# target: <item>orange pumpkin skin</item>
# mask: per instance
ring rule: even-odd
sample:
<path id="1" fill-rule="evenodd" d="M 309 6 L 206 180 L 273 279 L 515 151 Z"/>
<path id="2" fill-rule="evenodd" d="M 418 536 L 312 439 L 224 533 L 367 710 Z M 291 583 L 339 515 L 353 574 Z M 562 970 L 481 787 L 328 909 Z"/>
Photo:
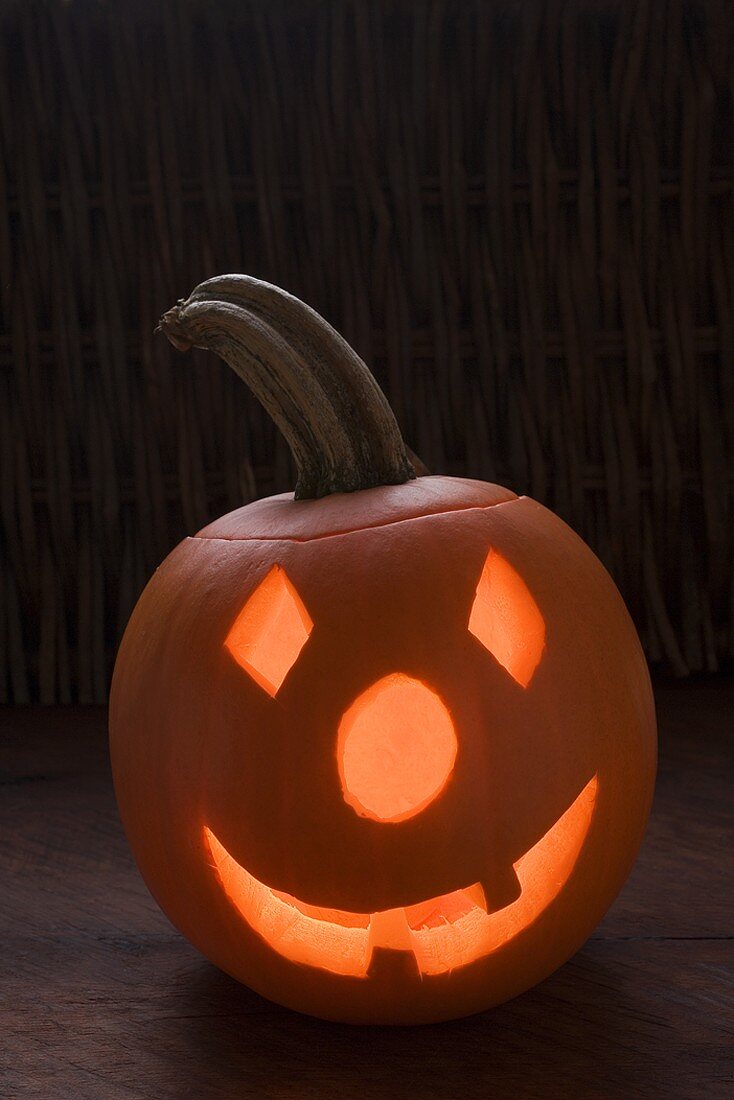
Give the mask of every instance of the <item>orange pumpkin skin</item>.
<path id="1" fill-rule="evenodd" d="M 289 495 L 261 500 L 224 517 L 172 551 L 142 594 L 123 639 L 115 670 L 110 707 L 111 751 L 116 792 L 126 833 L 145 880 L 163 910 L 193 944 L 222 969 L 275 1002 L 324 1018 L 348 1022 L 405 1024 L 443 1020 L 483 1010 L 525 991 L 557 968 L 583 944 L 622 886 L 641 842 L 652 796 L 656 756 L 654 708 L 647 669 L 632 621 L 614 584 L 592 552 L 559 518 L 537 503 L 487 483 L 441 477 L 426 478 L 299 502 Z M 398 910 L 481 883 L 498 932 L 488 952 L 439 972 L 421 972 L 411 951 L 376 943 L 365 974 L 342 973 L 293 959 L 255 930 L 225 886 L 208 837 L 213 833 L 229 856 L 262 884 L 318 908 L 366 915 Z M 458 745 L 449 780 L 428 806 L 404 821 L 381 821 L 362 816 L 344 798 L 337 757 L 338 730 L 344 714 L 369 686 L 397 672 L 429 686 L 451 714 Z M 240 666 L 225 644 L 241 609 L 275 565 L 286 573 L 314 626 L 274 697 Z M 496 552 L 523 581 L 543 619 L 546 641 L 527 687 L 516 681 L 468 628 L 478 584 L 489 552 Z M 513 869 L 593 783 L 593 806 L 561 884 L 529 887 L 521 908 Z M 516 915 L 503 931 L 502 913 Z"/>

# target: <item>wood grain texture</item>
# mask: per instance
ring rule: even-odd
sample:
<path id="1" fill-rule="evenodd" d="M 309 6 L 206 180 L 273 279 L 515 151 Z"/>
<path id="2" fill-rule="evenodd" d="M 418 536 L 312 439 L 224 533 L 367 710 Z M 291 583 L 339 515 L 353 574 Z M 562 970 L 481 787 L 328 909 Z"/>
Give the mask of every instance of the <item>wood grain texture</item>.
<path id="1" fill-rule="evenodd" d="M 182 940 L 156 908 L 136 873 L 118 823 L 108 769 L 103 709 L 0 710 L 1 775 L 0 868 L 1 1096 L 6 1100 L 101 1100 L 209 1100 L 302 1100 L 338 1097 L 353 1100 L 496 1098 L 566 1098 L 729 1098 L 734 1090 L 734 828 L 731 793 L 734 768 L 729 747 L 734 681 L 658 686 L 662 753 L 657 795 L 647 839 L 629 883 L 592 939 L 566 966 L 534 990 L 491 1012 L 442 1026 L 397 1029 L 341 1027 L 302 1017 L 267 1002 L 217 971 Z"/>

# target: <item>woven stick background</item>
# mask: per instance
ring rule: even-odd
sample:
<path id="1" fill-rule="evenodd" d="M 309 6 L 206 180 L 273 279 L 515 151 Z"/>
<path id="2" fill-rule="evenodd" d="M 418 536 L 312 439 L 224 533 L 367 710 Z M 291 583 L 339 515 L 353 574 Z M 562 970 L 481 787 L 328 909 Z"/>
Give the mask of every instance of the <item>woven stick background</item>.
<path id="1" fill-rule="evenodd" d="M 616 577 L 652 658 L 678 673 L 718 667 L 734 653 L 732 494 L 734 467 L 734 161 L 732 134 L 734 12 L 729 2 L 330 3 L 24 2 L 0 7 L 0 699 L 7 701 L 103 701 L 119 633 L 148 575 L 178 540 L 224 510 L 294 483 L 287 451 L 265 416 L 223 364 L 202 355 L 179 357 L 152 330 L 159 314 L 209 274 L 243 270 L 282 285 L 320 310 L 364 356 L 389 394 L 407 440 L 433 470 L 497 480 L 550 504 L 586 538 Z"/>

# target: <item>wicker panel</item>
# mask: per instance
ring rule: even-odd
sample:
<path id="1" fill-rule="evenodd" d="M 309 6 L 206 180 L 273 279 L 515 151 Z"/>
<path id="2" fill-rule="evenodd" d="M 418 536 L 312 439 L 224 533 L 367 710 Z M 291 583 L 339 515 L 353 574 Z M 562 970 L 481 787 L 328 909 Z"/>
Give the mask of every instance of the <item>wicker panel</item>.
<path id="1" fill-rule="evenodd" d="M 313 304 L 357 347 L 385 386 L 410 444 L 434 470 L 498 480 L 552 505 L 591 543 L 614 574 L 640 628 L 648 655 L 678 672 L 715 668 L 734 654 L 732 491 L 734 476 L 734 156 L 731 139 L 734 11 L 729 3 L 288 3 L 29 2 L 0 8 L 0 424 L 0 698 L 15 701 L 104 700 L 116 641 L 145 579 L 180 537 L 242 501 L 293 484 L 288 454 L 262 412 L 214 358 L 177 356 L 152 331 L 158 315 L 207 275 L 239 269 L 279 283 Z"/>

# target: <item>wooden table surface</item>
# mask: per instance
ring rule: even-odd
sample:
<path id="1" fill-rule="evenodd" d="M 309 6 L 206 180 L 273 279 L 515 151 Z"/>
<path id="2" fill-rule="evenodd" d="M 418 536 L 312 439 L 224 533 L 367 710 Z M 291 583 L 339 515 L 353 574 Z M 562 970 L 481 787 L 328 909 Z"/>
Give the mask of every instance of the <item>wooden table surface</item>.
<path id="1" fill-rule="evenodd" d="M 118 822 L 109 778 L 104 711 L 97 709 L 1 710 L 2 788 L 0 835 L 0 1097 L 108 1100 L 140 1098 L 360 1098 L 531 1098 L 734 1097 L 734 863 L 733 858 L 734 680 L 656 685 L 661 734 L 661 762 L 655 806 L 643 851 L 627 886 L 591 940 L 568 964 L 537 988 L 494 1011 L 450 1024 L 418 1028 L 351 1028 L 302 1017 L 267 1002 L 216 970 L 180 937 L 156 908 L 135 871 Z"/>

